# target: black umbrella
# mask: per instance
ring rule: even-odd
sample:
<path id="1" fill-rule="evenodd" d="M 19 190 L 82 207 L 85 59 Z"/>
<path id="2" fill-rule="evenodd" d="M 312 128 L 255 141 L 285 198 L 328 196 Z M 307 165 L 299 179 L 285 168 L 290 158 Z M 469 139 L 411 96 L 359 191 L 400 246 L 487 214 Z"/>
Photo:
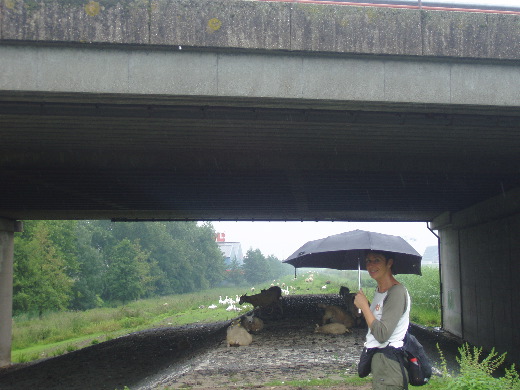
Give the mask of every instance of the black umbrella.
<path id="1" fill-rule="evenodd" d="M 355 270 L 366 269 L 364 259 L 368 251 L 379 251 L 390 252 L 394 261 L 392 269 L 394 274 L 414 274 L 421 275 L 421 257 L 417 251 L 401 237 L 378 233 L 359 230 L 355 230 L 308 242 L 282 262 L 290 264 L 297 268 L 307 267 L 336 269 L 341 270 Z"/>

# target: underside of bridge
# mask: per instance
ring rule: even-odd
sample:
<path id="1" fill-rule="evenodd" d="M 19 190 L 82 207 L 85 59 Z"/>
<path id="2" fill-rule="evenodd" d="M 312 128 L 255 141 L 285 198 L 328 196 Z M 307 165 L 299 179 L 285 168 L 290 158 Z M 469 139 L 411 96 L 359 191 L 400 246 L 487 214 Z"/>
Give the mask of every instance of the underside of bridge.
<path id="1" fill-rule="evenodd" d="M 516 277 L 520 272 L 520 136 L 519 15 L 414 10 L 287 2 L 214 0 L 175 0 L 99 2 L 30 1 L 0 2 L 0 366 L 10 363 L 11 310 L 14 232 L 21 228 L 15 220 L 38 219 L 190 220 L 262 220 L 429 221 L 440 237 L 443 328 L 474 344 L 506 353 L 511 360 L 520 363 L 520 320 L 515 298 L 520 293 Z"/>
<path id="2" fill-rule="evenodd" d="M 519 163 L 520 111 L 510 108 L 427 105 L 403 105 L 269 99 L 199 99 L 195 97 L 168 99 L 150 96 L 20 94 L 0 94 L 0 182 L 2 186 L 0 216 L 13 219 L 87 219 L 267 220 L 430 221 L 444 212 L 455 212 L 520 186 Z"/>

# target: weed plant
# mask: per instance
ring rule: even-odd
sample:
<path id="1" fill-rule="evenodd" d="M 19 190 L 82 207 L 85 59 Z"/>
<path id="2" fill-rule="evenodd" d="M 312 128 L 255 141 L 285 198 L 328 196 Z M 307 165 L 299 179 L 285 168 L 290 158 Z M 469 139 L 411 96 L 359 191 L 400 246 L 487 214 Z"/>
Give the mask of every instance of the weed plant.
<path id="1" fill-rule="evenodd" d="M 505 374 L 502 378 L 494 376 L 495 372 L 504 362 L 506 357 L 506 353 L 498 355 L 493 348 L 486 357 L 482 357 L 482 348 L 476 347 L 471 347 L 466 342 L 458 350 L 460 355 L 456 359 L 460 367 L 460 374 L 454 375 L 448 371 L 446 362 L 442 352 L 438 344 L 437 346 L 441 359 L 441 368 L 442 374 L 440 378 L 436 378 L 432 380 L 429 386 L 431 390 L 443 389 L 452 390 L 520 390 L 520 378 L 514 364 L 509 368 L 505 368 Z"/>

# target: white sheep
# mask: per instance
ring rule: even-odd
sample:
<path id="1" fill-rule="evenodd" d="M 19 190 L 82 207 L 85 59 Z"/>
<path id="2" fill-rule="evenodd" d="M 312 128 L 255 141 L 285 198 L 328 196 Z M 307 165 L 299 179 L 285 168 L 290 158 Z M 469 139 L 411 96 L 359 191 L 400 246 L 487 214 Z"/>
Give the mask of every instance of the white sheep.
<path id="1" fill-rule="evenodd" d="M 322 318 L 322 324 L 324 325 L 328 323 L 339 323 L 345 326 L 350 329 L 355 326 L 355 319 L 350 313 L 346 313 L 343 309 L 337 306 L 333 305 L 327 305 L 322 303 L 318 303 L 318 307 L 324 309 L 324 314 Z"/>
<path id="2" fill-rule="evenodd" d="M 240 320 L 233 321 L 227 329 L 226 339 L 227 343 L 227 347 L 234 346 L 238 347 L 239 346 L 246 346 L 251 344 L 252 340 L 252 335 L 240 324 Z"/>
<path id="3" fill-rule="evenodd" d="M 308 278 L 305 279 L 305 282 L 310 283 L 312 283 L 314 281 L 314 277 L 313 279 L 314 276 L 311 272 L 308 277 Z"/>
<path id="4" fill-rule="evenodd" d="M 316 333 L 333 334 L 337 335 L 346 333 L 347 332 L 351 332 L 344 324 L 336 323 L 330 323 L 320 326 L 317 323 L 314 332 Z"/>
<path id="5" fill-rule="evenodd" d="M 252 315 L 246 315 L 241 318 L 241 324 L 247 331 L 251 332 L 256 333 L 262 330 L 264 326 L 264 322 L 259 318 Z"/>

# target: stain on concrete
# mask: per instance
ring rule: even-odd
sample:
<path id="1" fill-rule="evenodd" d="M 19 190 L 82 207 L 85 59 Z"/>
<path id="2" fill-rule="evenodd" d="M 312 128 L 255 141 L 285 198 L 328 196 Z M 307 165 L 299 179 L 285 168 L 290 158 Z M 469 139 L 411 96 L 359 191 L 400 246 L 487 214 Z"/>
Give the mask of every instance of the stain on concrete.
<path id="1" fill-rule="evenodd" d="M 216 31 L 220 29 L 222 25 L 222 22 L 217 18 L 211 18 L 208 22 L 207 27 L 208 25 L 208 31 L 212 32 Z"/>
<path id="2" fill-rule="evenodd" d="M 15 8 L 15 4 L 14 0 L 4 0 L 4 4 L 7 9 L 11 9 L 11 10 Z"/>
<path id="3" fill-rule="evenodd" d="M 101 8 L 99 3 L 95 1 L 91 1 L 85 5 L 85 12 L 90 16 L 95 16 L 100 13 Z"/>

